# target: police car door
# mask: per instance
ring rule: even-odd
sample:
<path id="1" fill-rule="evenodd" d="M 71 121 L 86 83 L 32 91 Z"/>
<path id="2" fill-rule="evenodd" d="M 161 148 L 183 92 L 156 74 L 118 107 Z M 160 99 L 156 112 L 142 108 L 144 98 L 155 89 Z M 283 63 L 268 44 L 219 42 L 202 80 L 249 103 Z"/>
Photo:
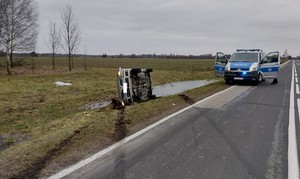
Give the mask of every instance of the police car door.
<path id="1" fill-rule="evenodd" d="M 273 79 L 277 78 L 279 69 L 280 67 L 280 59 L 279 52 L 271 52 L 267 54 L 261 61 L 260 71 L 262 72 L 264 80 L 265 79 Z"/>
<path id="2" fill-rule="evenodd" d="M 215 61 L 214 69 L 215 73 L 215 76 L 222 77 L 224 76 L 225 67 L 228 61 L 228 60 L 224 53 L 219 52 L 216 54 Z"/>

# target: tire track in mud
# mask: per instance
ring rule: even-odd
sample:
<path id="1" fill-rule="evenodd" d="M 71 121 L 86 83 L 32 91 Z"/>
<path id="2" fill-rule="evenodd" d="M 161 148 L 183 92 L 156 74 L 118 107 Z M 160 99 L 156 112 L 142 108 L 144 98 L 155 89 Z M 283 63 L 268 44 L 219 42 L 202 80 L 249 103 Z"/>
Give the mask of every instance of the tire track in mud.
<path id="1" fill-rule="evenodd" d="M 39 159 L 31 165 L 26 168 L 26 169 L 11 177 L 11 179 L 20 179 L 18 178 L 27 179 L 35 179 L 39 178 L 40 172 L 44 169 L 48 162 L 52 160 L 55 157 L 59 155 L 63 148 L 71 144 L 73 138 L 77 135 L 83 130 L 89 127 L 90 126 L 84 126 L 79 129 L 75 130 L 73 134 L 62 141 L 52 149 L 47 152 L 47 154 Z"/>
<path id="2" fill-rule="evenodd" d="M 47 164 L 61 153 L 63 148 L 71 144 L 73 138 L 81 133 L 81 131 L 89 127 L 91 124 L 84 126 L 76 130 L 75 130 L 73 134 L 62 141 L 52 149 L 51 150 L 47 152 L 47 154 L 29 166 L 24 170 L 11 177 L 11 179 L 20 179 L 18 178 L 27 179 L 35 179 L 39 178 L 40 174 Z M 125 112 L 125 108 L 126 108 L 119 100 L 113 99 L 112 100 L 112 109 L 118 110 L 118 113 L 117 118 L 115 122 L 115 125 L 113 137 L 114 140 L 119 141 L 123 139 L 127 136 L 128 132 L 127 125 L 130 124 L 130 120 L 126 119 Z M 188 104 L 191 105 L 195 103 L 195 101 L 188 96 L 184 94 L 178 95 L 180 97 Z"/>
<path id="3" fill-rule="evenodd" d="M 130 120 L 126 119 L 125 114 L 125 108 L 126 108 L 119 100 L 113 99 L 112 101 L 113 107 L 111 108 L 118 110 L 118 113 L 117 118 L 115 123 L 114 134 L 114 139 L 117 141 L 124 139 L 127 136 L 128 132 L 127 125 L 130 124 Z"/>
<path id="4" fill-rule="evenodd" d="M 73 138 L 80 134 L 83 130 L 87 128 L 91 125 L 93 124 L 93 122 L 89 124 L 78 129 L 73 132 L 74 133 L 62 141 L 57 145 L 46 153 L 47 154 L 43 156 L 29 166 L 24 170 L 12 176 L 11 179 L 20 179 L 18 178 L 27 179 L 38 179 L 42 171 L 50 161 L 51 161 L 56 157 L 60 155 L 60 154 L 63 150 L 63 148 L 68 146 L 72 144 L 72 142 Z M 115 127 L 113 138 L 118 141 L 121 140 L 126 137 L 126 136 L 128 132 L 126 125 L 130 123 L 129 120 L 126 120 L 125 115 L 125 108 L 120 101 L 113 99 L 112 100 L 112 109 L 119 110 L 117 120 L 116 118 Z"/>

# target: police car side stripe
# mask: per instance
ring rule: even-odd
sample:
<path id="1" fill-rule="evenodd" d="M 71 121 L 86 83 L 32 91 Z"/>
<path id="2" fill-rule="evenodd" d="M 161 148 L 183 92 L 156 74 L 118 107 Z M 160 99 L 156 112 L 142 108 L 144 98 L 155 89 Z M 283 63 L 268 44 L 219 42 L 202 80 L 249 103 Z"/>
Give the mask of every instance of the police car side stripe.
<path id="1" fill-rule="evenodd" d="M 224 71 L 225 70 L 225 66 L 217 65 L 215 65 L 214 70 L 220 71 Z"/>
<path id="2" fill-rule="evenodd" d="M 261 67 L 260 70 L 262 72 L 275 72 L 279 70 L 279 67 Z"/>

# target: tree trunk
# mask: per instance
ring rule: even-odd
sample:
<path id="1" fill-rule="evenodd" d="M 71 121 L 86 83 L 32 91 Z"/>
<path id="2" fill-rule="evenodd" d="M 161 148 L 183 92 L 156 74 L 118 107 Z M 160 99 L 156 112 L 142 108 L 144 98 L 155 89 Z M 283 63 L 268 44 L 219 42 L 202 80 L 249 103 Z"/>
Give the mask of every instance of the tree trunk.
<path id="1" fill-rule="evenodd" d="M 13 51 L 11 49 L 9 57 L 10 64 L 10 67 L 13 68 L 14 67 L 13 62 Z"/>
<path id="2" fill-rule="evenodd" d="M 55 59 L 54 55 L 56 54 L 52 53 L 52 59 L 53 71 L 55 68 L 55 60 L 54 57 Z"/>
<path id="3" fill-rule="evenodd" d="M 72 69 L 74 69 L 74 65 L 73 56 L 71 57 L 72 65 Z"/>
<path id="4" fill-rule="evenodd" d="M 72 69 L 71 62 L 71 54 L 70 52 L 68 56 L 69 60 L 69 71 L 73 70 Z"/>
<path id="5" fill-rule="evenodd" d="M 6 64 L 7 68 L 7 71 L 8 75 L 12 75 L 11 68 L 11 62 L 10 57 L 9 50 L 7 50 L 7 56 L 6 54 L 7 62 L 7 66 Z"/>

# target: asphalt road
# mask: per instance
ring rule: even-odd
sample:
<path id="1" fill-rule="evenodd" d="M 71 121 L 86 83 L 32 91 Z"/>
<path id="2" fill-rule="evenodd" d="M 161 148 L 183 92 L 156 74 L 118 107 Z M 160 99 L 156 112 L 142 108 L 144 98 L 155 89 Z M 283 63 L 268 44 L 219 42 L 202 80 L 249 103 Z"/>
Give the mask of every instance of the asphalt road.
<path id="1" fill-rule="evenodd" d="M 231 179 L 258 178 L 298 178 L 298 152 L 296 135 L 300 136 L 298 105 L 298 97 L 300 98 L 298 82 L 298 77 L 292 68 L 294 62 L 290 61 L 281 67 L 278 79 L 279 83 L 271 86 L 270 81 L 263 82 L 258 87 L 247 84 L 233 86 L 225 91 L 215 95 L 165 119 L 160 123 L 150 127 L 135 136 L 125 139 L 114 146 L 77 165 L 63 171 L 53 177 L 74 178 L 123 178 L 127 179 L 156 178 L 213 178 Z M 300 62 L 295 62 L 296 69 L 300 72 Z M 297 80 L 291 84 L 292 76 Z"/>

